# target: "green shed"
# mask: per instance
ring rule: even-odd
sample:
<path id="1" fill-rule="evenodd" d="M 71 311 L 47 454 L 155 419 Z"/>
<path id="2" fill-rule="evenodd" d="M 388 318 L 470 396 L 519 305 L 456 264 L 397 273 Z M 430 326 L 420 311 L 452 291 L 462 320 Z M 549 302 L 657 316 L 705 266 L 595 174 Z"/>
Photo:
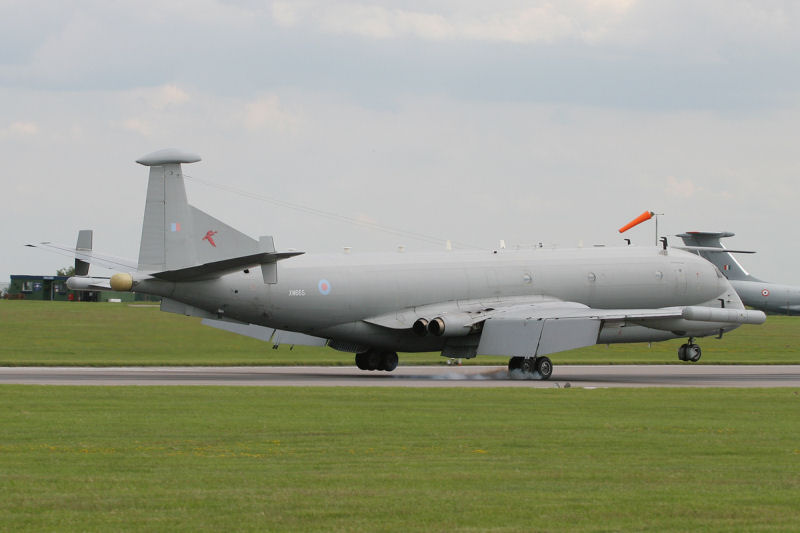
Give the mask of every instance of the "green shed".
<path id="1" fill-rule="evenodd" d="M 134 301 L 136 294 L 128 292 L 104 291 L 73 291 L 67 288 L 66 283 L 68 276 L 53 275 L 49 276 L 23 275 L 11 275 L 8 291 L 8 299 L 42 300 L 51 301 L 103 301 L 116 300 L 126 302 Z"/>

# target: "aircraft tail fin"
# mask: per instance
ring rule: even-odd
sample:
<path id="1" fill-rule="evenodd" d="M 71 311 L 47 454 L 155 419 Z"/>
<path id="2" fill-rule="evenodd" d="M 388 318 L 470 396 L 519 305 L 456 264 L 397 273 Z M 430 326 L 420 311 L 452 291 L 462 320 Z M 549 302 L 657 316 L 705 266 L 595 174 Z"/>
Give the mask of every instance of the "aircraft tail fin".
<path id="1" fill-rule="evenodd" d="M 138 264 L 138 270 L 149 272 L 171 271 L 258 253 L 259 242 L 188 203 L 181 164 L 197 162 L 202 158 L 197 155 L 173 149 L 157 151 L 142 157 L 136 161 L 150 169 Z"/>
<path id="2" fill-rule="evenodd" d="M 735 280 L 760 281 L 748 273 L 731 253 L 742 251 L 729 250 L 721 243 L 721 239 L 736 235 L 730 232 L 700 232 L 694 231 L 676 235 L 681 238 L 689 251 L 693 251 L 719 268 L 728 279 Z"/>
<path id="3" fill-rule="evenodd" d="M 87 276 L 89 272 L 90 264 L 88 256 L 91 256 L 93 239 L 93 230 L 79 230 L 76 246 L 76 254 L 74 266 L 74 275 L 79 276 Z"/>

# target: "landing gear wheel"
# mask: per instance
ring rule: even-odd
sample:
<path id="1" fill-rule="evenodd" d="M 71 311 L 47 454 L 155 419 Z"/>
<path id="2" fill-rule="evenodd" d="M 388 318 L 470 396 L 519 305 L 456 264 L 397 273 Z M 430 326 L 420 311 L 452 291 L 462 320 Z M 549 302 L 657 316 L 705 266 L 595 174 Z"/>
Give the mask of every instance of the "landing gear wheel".
<path id="1" fill-rule="evenodd" d="M 523 358 L 520 368 L 523 373 L 527 375 L 533 375 L 536 370 L 536 359 L 532 358 Z"/>
<path id="2" fill-rule="evenodd" d="M 366 361 L 366 369 L 372 371 L 376 370 L 381 369 L 382 359 L 381 355 L 378 351 L 370 350 L 364 354 Z"/>
<path id="3" fill-rule="evenodd" d="M 680 361 L 688 361 L 687 352 L 688 346 L 690 345 L 686 344 L 684 344 L 679 347 L 678 352 L 678 357 Z"/>
<path id="4" fill-rule="evenodd" d="M 508 370 L 511 371 L 515 370 L 519 370 L 522 368 L 523 358 L 521 357 L 511 357 L 508 364 Z"/>
<path id="5" fill-rule="evenodd" d="M 681 346 L 678 351 L 678 356 L 679 360 L 683 361 L 696 362 L 700 360 L 702 354 L 700 346 L 693 343 L 686 343 Z"/>
<path id="6" fill-rule="evenodd" d="M 397 353 L 393 352 L 384 352 L 382 355 L 382 362 L 381 369 L 388 372 L 395 370 L 398 364 L 398 357 Z"/>
<path id="7" fill-rule="evenodd" d="M 536 359 L 536 370 L 540 375 L 542 380 L 547 380 L 551 377 L 553 370 L 553 365 L 551 361 L 548 357 L 540 357 Z"/>
<path id="8" fill-rule="evenodd" d="M 699 346 L 695 344 L 690 344 L 686 350 L 687 360 L 692 362 L 696 362 L 700 360 L 702 354 Z"/>
<path id="9" fill-rule="evenodd" d="M 389 371 L 395 370 L 398 365 L 398 356 L 396 352 L 382 351 L 372 349 L 355 355 L 355 359 L 356 365 L 359 369 L 372 371 L 376 370 Z"/>

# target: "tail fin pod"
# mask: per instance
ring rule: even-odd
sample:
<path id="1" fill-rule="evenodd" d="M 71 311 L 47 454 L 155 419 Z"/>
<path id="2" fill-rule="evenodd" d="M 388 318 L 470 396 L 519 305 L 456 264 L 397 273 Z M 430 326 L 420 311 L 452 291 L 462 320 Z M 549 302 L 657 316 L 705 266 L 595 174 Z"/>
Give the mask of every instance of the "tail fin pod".
<path id="1" fill-rule="evenodd" d="M 162 271 L 179 269 L 258 252 L 258 242 L 197 208 L 188 204 L 181 164 L 201 161 L 197 155 L 173 149 L 156 151 L 139 159 L 137 163 L 150 167 L 149 177 L 140 248 L 138 270 L 143 271 Z"/>
<path id="2" fill-rule="evenodd" d="M 721 238 L 731 237 L 736 234 L 729 232 L 703 232 L 693 231 L 676 235 L 681 238 L 687 246 L 693 246 L 717 248 L 724 248 L 721 242 Z"/>

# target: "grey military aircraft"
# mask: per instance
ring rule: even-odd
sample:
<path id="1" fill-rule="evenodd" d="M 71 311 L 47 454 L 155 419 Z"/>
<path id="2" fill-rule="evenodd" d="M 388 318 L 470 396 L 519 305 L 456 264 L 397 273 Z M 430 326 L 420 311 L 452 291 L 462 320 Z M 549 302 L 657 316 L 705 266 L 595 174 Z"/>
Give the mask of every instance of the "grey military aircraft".
<path id="1" fill-rule="evenodd" d="M 755 253 L 751 251 L 726 249 L 720 239 L 735 236 L 730 232 L 701 232 L 693 231 L 677 235 L 687 245 L 681 248 L 696 253 L 717 266 L 727 278 L 737 292 L 744 304 L 768 312 L 792 315 L 800 315 L 800 286 L 794 286 L 771 283 L 759 279 L 748 273 L 732 254 L 739 253 Z"/>
<path id="2" fill-rule="evenodd" d="M 200 156 L 168 148 L 136 160 L 150 169 L 138 263 L 108 278 L 74 276 L 67 281 L 71 289 L 132 291 L 160 296 L 162 311 L 202 317 L 208 325 L 280 344 L 323 345 L 354 354 L 359 369 L 393 371 L 399 362 L 397 352 L 440 351 L 444 357 L 470 358 L 479 354 L 510 357 L 508 369 L 547 380 L 554 369 L 547 355 L 599 343 L 646 342 L 688 337 L 679 350 L 680 360 L 697 361 L 702 353 L 694 338 L 722 334 L 744 324 L 760 324 L 766 319 L 762 311 L 747 310 L 727 279 L 712 264 L 694 254 L 664 246 L 470 251 L 448 251 L 420 253 L 344 253 L 321 255 L 276 251 L 271 236 L 253 239 L 188 203 L 181 165 L 200 161 Z M 97 262 L 97 254 L 76 247 L 76 259 Z M 119 260 L 109 264 L 122 270 Z"/>

